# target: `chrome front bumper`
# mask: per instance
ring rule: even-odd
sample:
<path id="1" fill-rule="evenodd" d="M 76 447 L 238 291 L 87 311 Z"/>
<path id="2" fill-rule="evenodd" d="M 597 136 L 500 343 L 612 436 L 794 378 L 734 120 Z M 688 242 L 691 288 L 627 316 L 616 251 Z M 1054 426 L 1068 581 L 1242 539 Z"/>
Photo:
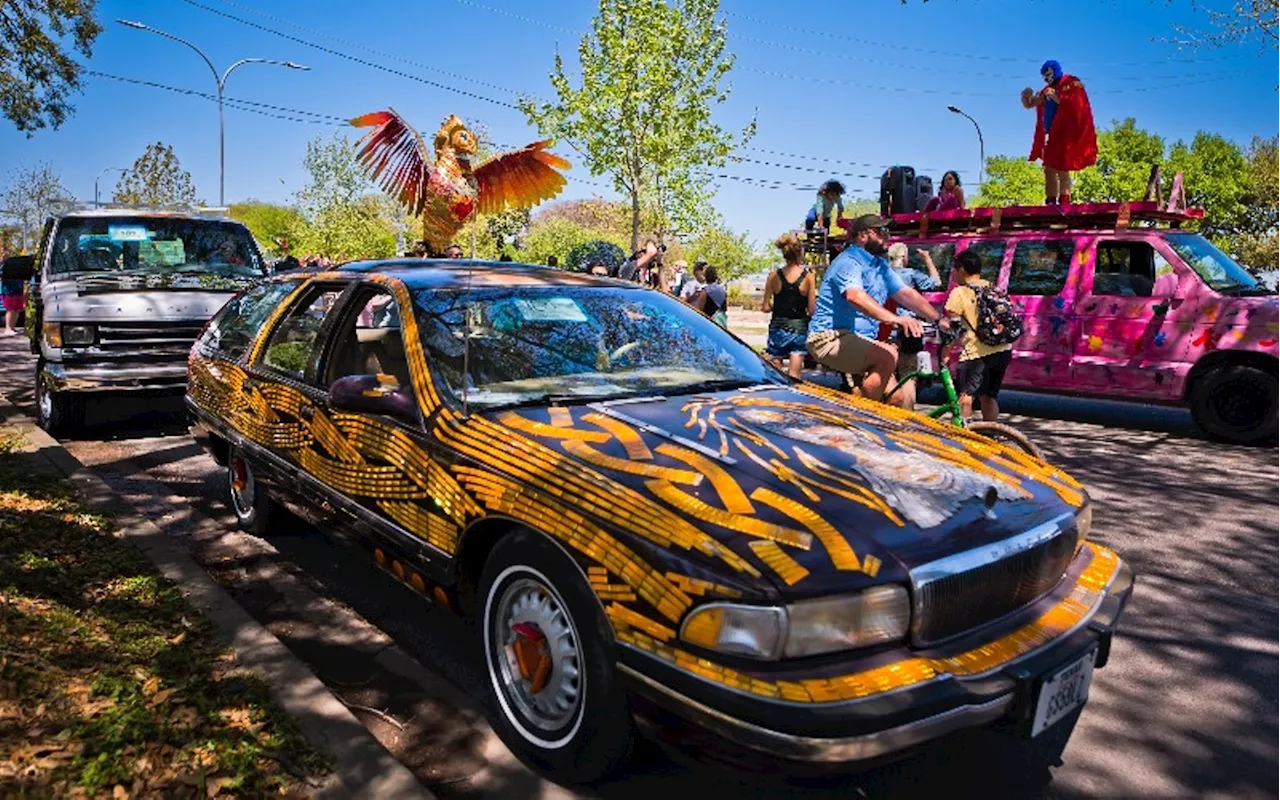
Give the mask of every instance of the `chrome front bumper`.
<path id="1" fill-rule="evenodd" d="M 172 364 L 139 366 L 71 365 L 55 362 L 46 362 L 39 379 L 44 381 L 51 392 L 89 392 L 163 390 L 181 390 L 186 386 L 187 370 L 185 362 Z"/>

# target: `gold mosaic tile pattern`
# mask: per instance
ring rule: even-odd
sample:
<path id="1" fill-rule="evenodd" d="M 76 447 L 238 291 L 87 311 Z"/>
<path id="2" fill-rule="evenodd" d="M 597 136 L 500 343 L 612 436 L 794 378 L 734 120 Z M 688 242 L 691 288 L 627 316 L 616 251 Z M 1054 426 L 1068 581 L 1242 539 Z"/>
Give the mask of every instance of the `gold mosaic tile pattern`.
<path id="1" fill-rule="evenodd" d="M 765 540 L 748 542 L 750 549 L 784 581 L 788 586 L 793 585 L 809 575 L 809 571 L 798 563 L 773 541 Z"/>

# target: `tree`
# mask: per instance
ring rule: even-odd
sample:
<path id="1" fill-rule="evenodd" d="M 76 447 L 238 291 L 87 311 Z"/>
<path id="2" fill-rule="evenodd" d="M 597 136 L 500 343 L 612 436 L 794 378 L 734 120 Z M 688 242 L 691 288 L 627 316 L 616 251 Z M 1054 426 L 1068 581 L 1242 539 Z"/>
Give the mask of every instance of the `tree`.
<path id="1" fill-rule="evenodd" d="M 63 186 L 57 173 L 47 164 L 38 164 L 13 174 L 8 187 L 0 198 L 0 215 L 12 220 L 17 230 L 23 251 L 34 249 L 46 219 L 60 212 L 74 201 L 70 192 Z"/>
<path id="2" fill-rule="evenodd" d="M 229 207 L 229 215 L 245 224 L 260 244 L 272 257 L 280 257 L 296 251 L 299 242 L 305 238 L 306 222 L 301 213 L 296 207 L 252 200 L 241 203 L 233 204 Z"/>
<path id="3" fill-rule="evenodd" d="M 776 261 L 772 255 L 757 251 L 745 234 L 734 232 L 726 227 L 718 226 L 706 230 L 687 244 L 688 259 L 705 261 L 716 268 L 723 282 L 745 275 L 756 274 L 772 265 Z"/>
<path id="4" fill-rule="evenodd" d="M 126 204 L 159 206 L 197 203 L 195 190 L 190 173 L 182 169 L 180 163 L 171 146 L 156 142 L 147 146 L 143 153 L 121 177 L 113 193 L 113 202 Z"/>
<path id="5" fill-rule="evenodd" d="M 1266 139 L 1255 136 L 1248 149 L 1245 189 L 1241 199 L 1244 208 L 1238 232 L 1229 238 L 1228 249 L 1242 264 L 1256 271 L 1274 270 L 1280 258 L 1277 236 L 1280 222 L 1280 161 L 1278 157 L 1277 136 Z"/>
<path id="6" fill-rule="evenodd" d="M 362 258 L 389 257 L 395 255 L 397 226 L 407 227 L 403 213 L 392 200 L 376 192 L 355 157 L 355 152 L 345 135 L 337 133 L 327 139 L 319 136 L 308 143 L 303 163 L 311 179 L 297 194 L 300 210 L 307 225 L 299 245 L 303 251 L 319 253 L 338 260 Z"/>
<path id="7" fill-rule="evenodd" d="M 1256 44 L 1260 51 L 1275 50 L 1280 39 L 1280 28 L 1278 24 L 1280 4 L 1277 0 L 1237 0 L 1229 12 L 1204 7 L 1203 11 L 1207 18 L 1208 30 L 1197 32 L 1185 26 L 1174 26 L 1180 37 L 1176 44 L 1194 49 L 1209 48 L 1215 49 L 1229 46 Z"/>
<path id="8" fill-rule="evenodd" d="M 543 134 L 566 142 L 581 154 L 592 175 L 610 175 L 615 189 L 631 201 L 631 250 L 639 245 L 642 205 L 646 201 L 665 223 L 693 231 L 706 219 L 708 170 L 725 164 L 736 145 L 745 144 L 755 132 L 754 120 L 738 136 L 727 132 L 712 120 L 712 109 L 727 100 L 728 89 L 720 85 L 735 61 L 726 51 L 726 25 L 718 19 L 719 0 L 675 0 L 670 6 L 662 0 L 601 0 L 590 32 L 581 38 L 578 54 L 583 76 L 578 86 L 571 85 L 558 52 L 550 78 L 557 94 L 556 103 L 539 103 L 523 97 L 519 107 Z"/>
<path id="9" fill-rule="evenodd" d="M 1098 158 L 1096 164 L 1077 173 L 1071 197 L 1077 202 L 1116 202 L 1141 199 L 1144 195 L 1152 167 L 1161 164 L 1165 158 L 1165 143 L 1161 137 L 1137 127 L 1133 118 L 1113 122 L 1111 128 L 1098 132 Z"/>
<path id="10" fill-rule="evenodd" d="M 0 112 L 20 130 L 30 135 L 47 125 L 57 129 L 73 109 L 69 102 L 70 93 L 79 89 L 83 67 L 75 60 L 74 54 L 90 57 L 92 44 L 102 29 L 94 15 L 96 0 L 3 0 L 0 4 Z"/>
<path id="11" fill-rule="evenodd" d="M 970 200 L 969 205 L 973 207 L 997 207 L 1013 205 L 1029 205 L 1042 203 L 1044 199 L 1044 179 L 1041 167 L 1024 156 L 992 156 L 987 158 L 985 169 L 985 180 L 977 197 Z"/>

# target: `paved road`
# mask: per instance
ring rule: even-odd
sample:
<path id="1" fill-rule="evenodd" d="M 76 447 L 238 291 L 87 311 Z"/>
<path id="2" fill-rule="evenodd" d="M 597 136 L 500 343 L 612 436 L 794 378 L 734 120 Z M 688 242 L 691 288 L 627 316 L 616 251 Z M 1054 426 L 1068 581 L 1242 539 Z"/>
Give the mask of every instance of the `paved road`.
<path id="1" fill-rule="evenodd" d="M 1132 561 L 1140 578 L 1107 669 L 1097 673 L 1088 705 L 1045 791 L 1023 781 L 1008 740 L 993 733 L 955 737 L 904 762 L 860 776 L 783 785 L 772 779 L 729 775 L 646 747 L 628 773 L 603 786 L 566 790 L 531 774 L 493 736 L 474 697 L 479 697 L 470 633 L 449 615 L 430 607 L 352 552 L 347 543 L 303 528 L 265 540 L 226 531 L 221 478 L 212 461 L 185 436 L 178 399 L 107 401 L 91 409 L 90 428 L 66 446 L 173 535 L 182 538 L 248 609 L 309 663 L 346 702 L 384 712 L 357 711 L 374 733 L 441 797 L 652 797 L 654 793 L 726 791 L 745 797 L 811 797 L 965 795 L 1084 797 L 1133 795 L 1275 797 L 1277 782 L 1277 451 L 1222 446 L 1199 439 L 1185 412 L 1101 402 L 1009 394 L 1010 421 L 1031 436 L 1051 458 L 1087 483 L 1095 503 L 1094 535 Z M 0 391 L 20 405 L 30 405 L 30 363 L 14 340 L 0 340 Z"/>

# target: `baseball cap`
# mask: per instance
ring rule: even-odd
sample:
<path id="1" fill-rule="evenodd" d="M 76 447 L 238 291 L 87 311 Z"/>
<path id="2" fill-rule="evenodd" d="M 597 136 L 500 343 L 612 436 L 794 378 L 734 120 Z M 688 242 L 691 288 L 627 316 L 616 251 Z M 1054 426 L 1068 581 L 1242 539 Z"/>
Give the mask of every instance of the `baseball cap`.
<path id="1" fill-rule="evenodd" d="M 881 228 L 888 225 L 889 221 L 875 214 L 866 214 L 856 218 L 852 224 L 851 233 L 855 234 L 861 231 L 876 228 Z"/>

